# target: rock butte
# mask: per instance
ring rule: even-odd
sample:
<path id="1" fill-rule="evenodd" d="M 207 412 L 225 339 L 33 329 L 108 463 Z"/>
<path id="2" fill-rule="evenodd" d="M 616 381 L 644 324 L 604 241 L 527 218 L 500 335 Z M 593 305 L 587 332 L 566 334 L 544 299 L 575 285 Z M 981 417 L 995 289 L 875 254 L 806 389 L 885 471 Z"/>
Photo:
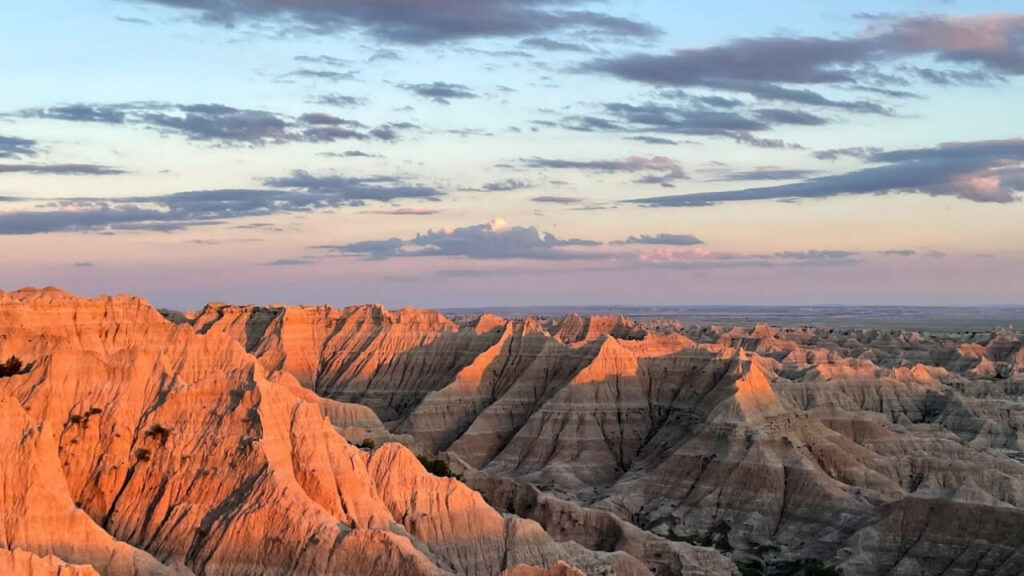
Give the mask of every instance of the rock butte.
<path id="1" fill-rule="evenodd" d="M 0 574 L 200 575 L 401 574 L 533 575 L 791 573 L 817 562 L 849 574 L 1024 574 L 1024 345 L 1016 332 L 929 334 L 901 331 L 695 326 L 614 316 L 506 319 L 495 316 L 447 318 L 438 312 L 365 306 L 343 308 L 209 305 L 197 313 L 160 313 L 142 299 L 126 296 L 83 299 L 52 289 L 0 293 L 0 361 L 15 355 L 26 363 L 23 371 L 0 382 Z M 461 479 L 434 476 L 414 454 L 446 463 Z M 368 438 L 377 449 L 355 447 Z"/>

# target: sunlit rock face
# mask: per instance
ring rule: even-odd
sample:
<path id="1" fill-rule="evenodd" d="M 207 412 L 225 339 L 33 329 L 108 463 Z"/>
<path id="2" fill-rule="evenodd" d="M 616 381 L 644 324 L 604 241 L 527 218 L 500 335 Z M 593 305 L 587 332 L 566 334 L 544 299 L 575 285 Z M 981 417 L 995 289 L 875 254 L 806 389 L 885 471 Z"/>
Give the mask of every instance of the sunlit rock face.
<path id="1" fill-rule="evenodd" d="M 1024 408 L 1024 347 L 1016 331 L 941 335 L 901 331 L 695 326 L 674 322 L 636 322 L 620 316 L 504 319 L 494 315 L 448 318 L 438 312 L 370 306 L 293 308 L 210 305 L 196 313 L 163 315 L 142 299 L 126 296 L 84 299 L 53 289 L 0 293 L 0 362 L 16 356 L 24 367 L 0 381 L 0 574 L 92 574 L 115 575 L 513 574 L 733 574 L 822 564 L 852 574 L 1024 574 Z"/>
<path id="2" fill-rule="evenodd" d="M 553 538 L 537 520 L 496 511 L 479 493 L 456 478 L 431 475 L 411 451 L 395 439 L 417 448 L 416 438 L 395 425 L 423 402 L 430 378 L 454 378 L 502 338 L 503 321 L 480 331 L 458 325 L 435 312 L 389 312 L 379 307 L 263 309 L 211 305 L 197 314 L 164 317 L 142 299 L 126 296 L 84 299 L 53 289 L 0 293 L 0 359 L 18 357 L 25 367 L 0 381 L 0 574 L 163 575 L 566 574 L 654 574 L 657 565 L 624 551 Z M 735 564 L 713 550 L 656 539 L 677 549 L 687 574 L 737 574 Z M 346 442 L 344 433 L 382 441 L 373 449 L 360 449 Z M 424 438 L 426 456 L 455 436 L 444 429 L 438 438 Z"/>
<path id="3" fill-rule="evenodd" d="M 635 542 L 684 540 L 716 547 L 748 569 L 818 561 L 853 574 L 1024 574 L 1024 449 L 1024 344 L 1016 331 L 933 334 L 896 330 L 691 326 L 676 322 L 637 322 L 617 316 L 505 319 L 493 315 L 448 319 L 430 311 L 388 311 L 376 305 L 341 309 L 229 309 L 203 329 L 231 333 L 230 325 L 256 325 L 258 334 L 235 331 L 231 337 L 251 350 L 270 373 L 291 374 L 322 397 L 371 407 L 389 433 L 410 439 L 428 453 L 443 452 L 493 507 L 538 521 L 550 534 L 596 549 L 629 553 L 649 569 L 675 573 L 638 550 Z M 639 531 L 636 538 L 608 534 L 611 518 Z"/>

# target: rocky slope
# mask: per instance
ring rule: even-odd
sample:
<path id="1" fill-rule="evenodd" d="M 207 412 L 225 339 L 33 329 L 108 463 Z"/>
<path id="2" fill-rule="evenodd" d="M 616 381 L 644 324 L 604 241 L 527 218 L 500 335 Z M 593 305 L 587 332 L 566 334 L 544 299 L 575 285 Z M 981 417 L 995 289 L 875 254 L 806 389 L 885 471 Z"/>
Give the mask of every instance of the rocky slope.
<path id="1" fill-rule="evenodd" d="M 379 306 L 332 308 L 267 308 L 212 305 L 185 321 L 201 333 L 224 333 L 256 356 L 271 375 L 290 376 L 322 398 L 370 407 L 389 433 L 412 439 L 426 453 L 444 452 L 494 507 L 537 521 L 553 536 L 596 550 L 623 552 L 653 572 L 678 573 L 698 564 L 692 548 L 682 549 L 678 566 L 665 544 L 681 540 L 717 547 L 751 573 L 793 570 L 819 562 L 851 574 L 1024 574 L 1024 401 L 1024 343 L 1015 331 L 938 334 L 898 331 L 757 327 L 686 326 L 675 322 L 636 323 L 621 317 L 528 318 L 511 321 L 494 316 L 448 319 L 435 312 L 407 310 L 392 313 Z M 356 421 L 334 420 L 347 434 L 381 434 L 378 423 L 364 414 Z"/>
<path id="2" fill-rule="evenodd" d="M 574 573 L 631 575 L 652 573 L 648 565 L 631 554 L 554 540 L 536 521 L 497 512 L 476 492 L 457 480 L 430 475 L 407 448 L 394 442 L 369 452 L 350 445 L 338 430 L 395 439 L 371 410 L 346 402 L 357 398 L 391 419 L 409 411 L 419 393 L 407 375 L 455 375 L 499 336 L 462 329 L 439 314 L 408 311 L 393 314 L 378 308 L 273 310 L 214 307 L 175 324 L 141 299 L 124 296 L 83 299 L 52 289 L 0 293 L 0 358 L 17 357 L 26 364 L 20 373 L 0 378 L 0 540 L 0 572 L 18 574 L 186 575 L 421 574 Z M 736 566 L 713 551 L 685 546 L 693 574 L 733 574 Z M 324 399 L 313 392 L 350 391 Z M 389 384 L 379 389 L 368 385 L 377 379 Z"/>

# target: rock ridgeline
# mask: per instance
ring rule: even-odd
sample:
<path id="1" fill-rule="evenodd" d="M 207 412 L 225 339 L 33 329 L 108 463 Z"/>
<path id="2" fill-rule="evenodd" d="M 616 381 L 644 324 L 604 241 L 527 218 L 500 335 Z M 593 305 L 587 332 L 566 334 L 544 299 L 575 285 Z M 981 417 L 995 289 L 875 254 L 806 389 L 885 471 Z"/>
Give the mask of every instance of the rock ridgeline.
<path id="1" fill-rule="evenodd" d="M 379 306 L 332 308 L 270 308 L 211 305 L 187 321 L 200 332 L 223 332 L 247 348 L 272 373 L 289 373 L 321 398 L 369 407 L 381 421 L 362 423 L 408 439 L 426 453 L 445 453 L 465 471 L 463 477 L 498 509 L 538 521 L 550 534 L 594 549 L 628 551 L 651 571 L 683 571 L 635 550 L 638 540 L 616 541 L 629 528 L 607 528 L 612 518 L 662 542 L 682 541 L 714 547 L 736 561 L 746 573 L 769 573 L 820 565 L 852 574 L 1024 574 L 1024 343 L 1014 331 L 934 334 L 895 330 L 688 326 L 673 322 L 637 322 L 618 316 L 506 319 L 494 315 L 449 319 L 433 311 L 389 311 Z M 358 436 L 359 423 L 335 421 Z M 579 529 L 564 526 L 571 517 Z"/>
<path id="2" fill-rule="evenodd" d="M 620 316 L 504 319 L 494 315 L 449 319 L 438 312 L 380 307 L 261 307 L 212 304 L 195 313 L 162 315 L 143 300 L 125 296 L 83 299 L 52 289 L 0 293 L 0 361 L 15 355 L 25 363 L 20 373 L 0 379 L 0 445 L 10 457 L 0 461 L 0 574 L 553 574 L 801 574 L 1024 574 L 1024 344 L 1013 330 L 956 334 L 773 327 L 731 328 L 634 321 Z M 459 478 L 430 474 L 441 461 Z"/>
<path id="3" fill-rule="evenodd" d="M 623 552 L 589 549 L 572 541 L 557 542 L 535 521 L 497 511 L 458 479 L 433 476 L 402 444 L 389 443 L 368 452 L 347 443 L 335 423 L 342 420 L 362 430 L 379 426 L 378 433 L 389 435 L 371 410 L 319 397 L 308 388 L 320 362 L 306 363 L 296 354 L 322 334 L 289 329 L 275 346 L 261 338 L 239 343 L 236 337 L 259 325 L 262 317 L 246 314 L 242 331 L 171 322 L 142 299 L 124 296 L 83 299 L 52 289 L 0 293 L 0 356 L 21 358 L 25 369 L 0 381 L 0 574 L 101 574 L 105 576 L 191 575 L 538 574 L 650 574 L 645 564 Z M 425 334 L 458 332 L 454 326 L 436 314 L 432 320 L 412 321 L 406 335 L 392 334 L 393 347 L 428 345 L 438 339 Z M 694 573 L 733 574 L 736 567 L 722 555 L 703 552 Z M 257 340 L 267 351 L 259 359 L 247 351 Z M 368 308 L 366 328 L 372 332 L 377 311 Z M 281 351 L 270 370 L 272 350 Z M 323 309 L 321 319 L 337 313 Z"/>

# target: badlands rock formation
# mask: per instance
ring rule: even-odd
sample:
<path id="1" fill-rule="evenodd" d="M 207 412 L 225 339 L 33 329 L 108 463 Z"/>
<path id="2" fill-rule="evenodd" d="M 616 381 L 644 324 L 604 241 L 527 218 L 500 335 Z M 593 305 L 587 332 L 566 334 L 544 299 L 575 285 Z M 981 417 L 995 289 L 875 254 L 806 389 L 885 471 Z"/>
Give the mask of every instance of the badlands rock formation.
<path id="1" fill-rule="evenodd" d="M 0 574 L 204 575 L 431 574 L 575 576 L 579 574 L 800 574 L 1024 574 L 1024 346 L 1017 332 L 934 334 L 898 331 L 757 327 L 750 329 L 635 321 L 618 316 L 505 319 L 499 317 L 447 318 L 438 312 L 356 305 L 347 309 L 210 305 L 197 313 L 159 313 L 143 300 L 125 296 L 83 299 L 52 289 L 0 293 L 0 362 L 16 355 L 26 366 L 0 382 Z M 459 478 L 428 473 L 417 454 L 437 473 L 443 461 Z"/>
<path id="2" fill-rule="evenodd" d="M 682 541 L 718 548 L 750 574 L 784 572 L 820 565 L 851 574 L 1024 574 L 1024 407 L 1024 345 L 1016 332 L 929 334 L 903 331 L 754 327 L 685 326 L 673 321 L 639 324 L 619 316 L 504 320 L 495 316 L 448 319 L 435 312 L 406 310 L 392 313 L 376 305 L 345 308 L 243 308 L 212 305 L 187 320 L 199 333 L 223 332 L 255 355 L 271 374 L 290 374 L 320 397 L 371 407 L 389 433 L 411 437 L 425 453 L 441 453 L 493 507 L 538 522 L 551 536 L 596 550 L 624 552 L 652 571 L 671 575 L 708 562 L 705 548 L 671 548 Z M 358 422 L 333 421 L 357 436 L 361 426 L 378 427 L 364 417 Z"/>
<path id="3" fill-rule="evenodd" d="M 0 574 L 202 575 L 497 574 L 502 572 L 568 574 L 650 574 L 644 562 L 621 551 L 592 550 L 572 541 L 557 542 L 535 521 L 495 511 L 476 492 L 455 479 L 430 475 L 408 448 L 393 442 L 370 452 L 349 445 L 333 423 L 390 436 L 372 410 L 319 397 L 310 390 L 321 370 L 319 356 L 305 353 L 335 336 L 338 321 L 373 333 L 386 311 L 368 308 L 360 322 L 329 309 L 260 312 L 240 309 L 232 320 L 226 312 L 202 327 L 169 321 L 143 300 L 125 296 L 83 299 L 52 289 L 0 293 L 0 358 L 17 357 L 26 364 L 21 373 L 0 378 L 0 554 Z M 390 347 L 374 352 L 382 357 L 404 348 L 445 342 L 445 335 L 471 341 L 441 316 L 408 312 L 403 318 L 405 332 L 383 337 Z M 733 574 L 734 564 L 711 550 L 686 546 L 691 574 Z M 369 368 L 338 364 L 334 369 L 362 375 Z M 260 347 L 261 361 L 245 348 Z"/>

